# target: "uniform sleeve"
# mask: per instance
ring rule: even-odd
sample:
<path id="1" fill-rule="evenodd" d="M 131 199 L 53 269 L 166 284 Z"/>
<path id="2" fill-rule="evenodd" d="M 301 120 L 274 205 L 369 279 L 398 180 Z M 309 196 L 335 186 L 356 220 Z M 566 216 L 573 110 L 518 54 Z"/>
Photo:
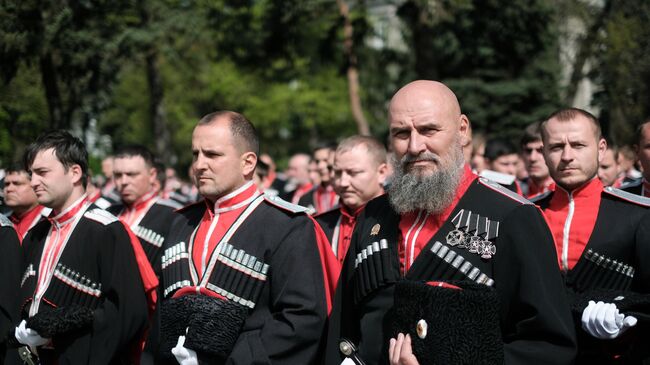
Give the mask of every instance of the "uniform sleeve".
<path id="1" fill-rule="evenodd" d="M 19 295 L 21 274 L 22 262 L 21 248 L 17 234 L 12 227 L 5 226 L 0 228 L 0 299 L 0 357 L 0 363 L 4 356 L 4 348 L 6 339 L 6 335 L 13 326 L 17 323 L 19 307 Z"/>
<path id="2" fill-rule="evenodd" d="M 147 303 L 138 267 L 128 234 L 118 221 L 110 225 L 103 234 L 95 239 L 102 240 L 98 262 L 101 272 L 101 279 L 105 300 L 95 311 L 90 342 L 89 363 L 94 364 L 109 363 L 114 356 L 126 357 L 125 352 L 133 351 L 136 342 L 142 334 L 148 319 Z"/>
<path id="3" fill-rule="evenodd" d="M 504 342 L 505 364 L 570 364 L 575 356 L 576 348 L 576 336 L 565 288 L 557 264 L 556 252 L 551 234 L 540 212 L 533 205 L 524 205 L 515 209 L 501 222 L 494 267 L 494 274 L 501 301 L 502 320 L 501 324 Z"/>
<path id="4" fill-rule="evenodd" d="M 303 216 L 289 229 L 287 234 L 281 239 L 281 243 L 270 259 L 269 294 L 270 317 L 261 329 L 242 332 L 226 364 L 314 364 L 319 357 L 318 353 L 324 333 L 327 310 L 321 265 L 315 235 L 313 223 Z"/>

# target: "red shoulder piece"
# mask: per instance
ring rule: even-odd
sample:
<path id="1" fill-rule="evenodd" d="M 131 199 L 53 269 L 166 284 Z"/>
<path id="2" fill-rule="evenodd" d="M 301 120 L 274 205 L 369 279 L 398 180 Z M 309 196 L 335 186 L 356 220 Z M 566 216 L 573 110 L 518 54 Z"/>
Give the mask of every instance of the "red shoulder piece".
<path id="1" fill-rule="evenodd" d="M 336 257 L 335 257 L 328 239 L 325 233 L 313 217 L 308 216 L 313 223 L 315 231 L 316 239 L 320 257 L 324 281 L 325 293 L 327 304 L 327 311 L 329 316 L 331 311 L 333 296 L 335 292 L 341 269 L 341 265 Z"/>
<path id="2" fill-rule="evenodd" d="M 120 219 L 120 224 L 121 222 L 129 236 L 132 248 L 133 248 L 140 275 L 142 280 L 148 307 L 148 315 L 150 321 L 151 319 L 156 307 L 157 297 L 156 289 L 158 286 L 158 280 L 144 252 L 138 239 L 125 222 Z M 148 335 L 148 328 L 142 333 L 140 338 L 133 341 L 135 342 L 131 348 L 132 360 L 134 364 L 139 364 L 141 355 L 144 348 L 146 339 Z"/>

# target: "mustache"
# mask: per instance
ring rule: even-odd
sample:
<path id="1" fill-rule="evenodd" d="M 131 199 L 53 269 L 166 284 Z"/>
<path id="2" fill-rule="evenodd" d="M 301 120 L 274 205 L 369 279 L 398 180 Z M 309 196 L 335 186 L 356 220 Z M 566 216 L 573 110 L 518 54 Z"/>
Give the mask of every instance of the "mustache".
<path id="1" fill-rule="evenodd" d="M 399 162 L 400 167 L 405 167 L 409 163 L 417 161 L 431 161 L 436 163 L 440 162 L 440 156 L 434 153 L 430 152 L 424 152 L 418 155 L 413 155 L 407 154 L 402 157 Z"/>

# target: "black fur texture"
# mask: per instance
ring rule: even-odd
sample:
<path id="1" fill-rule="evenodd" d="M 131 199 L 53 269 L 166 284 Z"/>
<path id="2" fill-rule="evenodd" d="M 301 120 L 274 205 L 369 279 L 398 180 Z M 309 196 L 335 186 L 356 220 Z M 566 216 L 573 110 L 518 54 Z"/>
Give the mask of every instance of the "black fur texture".
<path id="1" fill-rule="evenodd" d="M 449 364 L 502 364 L 504 360 L 503 345 L 499 321 L 499 302 L 497 294 L 493 288 L 480 284 L 464 281 L 452 281 L 448 283 L 458 286 L 462 290 L 428 285 L 426 283 L 404 280 L 396 284 L 394 306 L 386 316 L 384 333 L 388 336 L 395 338 L 398 333 L 410 334 L 414 353 L 421 365 Z M 428 326 L 427 334 L 424 339 L 419 338 L 416 327 L 420 319 L 425 320 Z M 389 337 L 383 342 L 388 345 Z"/>

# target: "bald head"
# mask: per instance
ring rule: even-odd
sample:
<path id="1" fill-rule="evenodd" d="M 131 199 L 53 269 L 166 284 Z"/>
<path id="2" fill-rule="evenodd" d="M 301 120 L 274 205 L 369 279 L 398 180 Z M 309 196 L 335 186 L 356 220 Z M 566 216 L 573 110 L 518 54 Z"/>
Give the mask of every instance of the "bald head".
<path id="1" fill-rule="evenodd" d="M 441 116 L 446 116 L 457 121 L 461 114 L 460 106 L 455 94 L 445 85 L 437 81 L 419 80 L 410 83 L 401 88 L 393 97 L 390 104 L 389 111 L 390 115 L 408 112 L 416 112 L 422 110 L 436 109 Z"/>

